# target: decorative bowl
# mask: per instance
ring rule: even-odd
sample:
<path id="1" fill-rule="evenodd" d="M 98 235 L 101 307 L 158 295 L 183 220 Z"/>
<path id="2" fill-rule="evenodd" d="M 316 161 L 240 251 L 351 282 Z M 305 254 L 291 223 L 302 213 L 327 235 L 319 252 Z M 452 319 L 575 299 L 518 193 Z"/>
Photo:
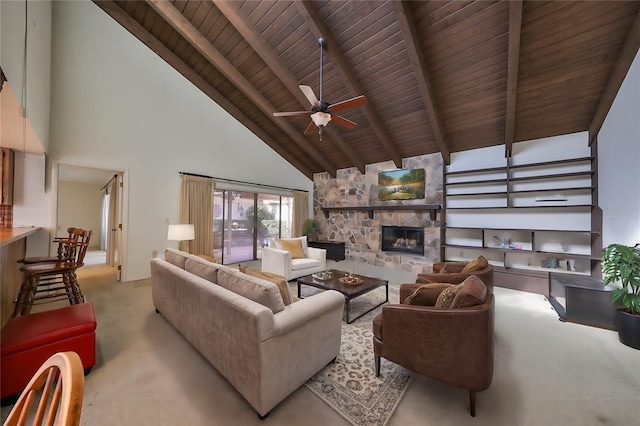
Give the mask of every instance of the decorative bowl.
<path id="1" fill-rule="evenodd" d="M 321 272 L 320 272 L 312 274 L 312 277 L 316 280 L 322 281 L 326 281 L 332 279 L 333 277 L 332 273 L 327 271 L 323 271 Z"/>
<path id="2" fill-rule="evenodd" d="M 363 281 L 362 279 L 356 276 L 352 275 L 350 275 L 343 277 L 339 278 L 339 281 L 344 284 L 349 285 L 353 285 L 353 286 L 361 284 Z"/>

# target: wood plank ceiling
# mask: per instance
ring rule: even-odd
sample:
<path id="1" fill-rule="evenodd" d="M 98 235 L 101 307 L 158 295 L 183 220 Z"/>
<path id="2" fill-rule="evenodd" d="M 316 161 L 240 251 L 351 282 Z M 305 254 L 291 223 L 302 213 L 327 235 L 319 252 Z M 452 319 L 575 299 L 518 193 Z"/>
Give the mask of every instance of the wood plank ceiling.
<path id="1" fill-rule="evenodd" d="M 513 142 L 588 130 L 593 141 L 640 46 L 640 1 L 281 1 L 171 1 L 149 0 L 145 1 L 98 1 L 94 2 L 305 175 L 327 171 L 334 177 L 337 169 L 356 167 L 363 173 L 366 164 L 391 160 L 401 168 L 402 158 L 440 152 L 448 164 L 452 152 L 504 144 L 507 156 Z M 330 122 L 320 139 L 319 134 L 303 135 L 310 120 L 308 116 L 274 117 L 272 112 L 310 110 L 310 104 L 297 85 L 308 85 L 319 95 L 319 37 L 326 39 L 323 73 L 323 98 L 334 103 L 364 94 L 368 104 L 339 113 L 359 125 L 352 131 Z"/>

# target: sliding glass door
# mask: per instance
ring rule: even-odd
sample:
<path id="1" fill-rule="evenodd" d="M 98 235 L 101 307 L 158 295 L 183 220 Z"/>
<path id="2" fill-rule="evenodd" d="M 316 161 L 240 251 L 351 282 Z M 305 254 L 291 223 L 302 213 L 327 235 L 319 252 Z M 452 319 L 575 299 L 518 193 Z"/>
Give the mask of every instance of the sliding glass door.
<path id="1" fill-rule="evenodd" d="M 214 196 L 214 256 L 224 264 L 236 263 L 261 258 L 261 248 L 269 245 L 272 239 L 290 236 L 293 197 L 259 193 L 224 190 L 216 190 Z"/>

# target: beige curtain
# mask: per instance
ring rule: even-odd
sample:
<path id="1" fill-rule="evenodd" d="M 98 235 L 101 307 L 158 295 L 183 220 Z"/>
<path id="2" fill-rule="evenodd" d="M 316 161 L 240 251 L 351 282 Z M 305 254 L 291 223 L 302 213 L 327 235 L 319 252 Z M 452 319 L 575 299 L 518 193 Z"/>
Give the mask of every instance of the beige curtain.
<path id="1" fill-rule="evenodd" d="M 291 237 L 297 237 L 302 236 L 303 227 L 305 220 L 309 218 L 308 197 L 308 193 L 301 191 L 293 191 L 293 215 L 291 233 Z"/>
<path id="2" fill-rule="evenodd" d="M 195 254 L 203 254 L 209 256 L 213 256 L 213 206 L 214 180 L 211 178 L 200 177 L 187 175 L 182 175 L 180 213 L 180 223 L 194 224 L 195 239 L 191 241 L 180 241 L 179 246 L 180 250 Z"/>

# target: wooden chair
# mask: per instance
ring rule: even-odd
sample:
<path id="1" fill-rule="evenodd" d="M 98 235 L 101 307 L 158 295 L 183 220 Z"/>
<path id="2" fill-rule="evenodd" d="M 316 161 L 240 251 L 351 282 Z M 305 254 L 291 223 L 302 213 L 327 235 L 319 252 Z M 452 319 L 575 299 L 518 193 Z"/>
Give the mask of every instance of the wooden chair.
<path id="1" fill-rule="evenodd" d="M 57 254 L 56 256 L 31 257 L 18 260 L 18 263 L 28 264 L 39 263 L 48 263 L 61 261 L 68 258 L 73 254 L 68 251 L 69 244 L 64 244 L 73 241 L 77 241 L 80 235 L 75 231 L 80 228 L 70 227 L 67 229 L 68 235 L 67 237 L 57 237 L 53 239 L 53 243 L 58 243 Z"/>
<path id="2" fill-rule="evenodd" d="M 74 229 L 72 237 L 62 242 L 64 255 L 63 260 L 52 262 L 45 262 L 26 264 L 20 269 L 23 273 L 23 280 L 14 308 L 13 317 L 29 314 L 35 301 L 42 301 L 39 303 L 46 303 L 66 299 L 72 304 L 83 303 L 85 300 L 77 280 L 76 270 L 84 265 L 84 259 L 92 233 L 90 230 Z"/>
<path id="3" fill-rule="evenodd" d="M 33 418 L 33 425 L 54 425 L 69 426 L 79 425 L 82 407 L 84 388 L 84 379 L 82 362 L 76 352 L 59 352 L 47 359 L 37 371 L 24 389 L 5 421 L 4 426 L 11 426 L 24 425 L 28 419 Z M 38 397 L 37 408 L 33 414 L 32 408 Z"/>

